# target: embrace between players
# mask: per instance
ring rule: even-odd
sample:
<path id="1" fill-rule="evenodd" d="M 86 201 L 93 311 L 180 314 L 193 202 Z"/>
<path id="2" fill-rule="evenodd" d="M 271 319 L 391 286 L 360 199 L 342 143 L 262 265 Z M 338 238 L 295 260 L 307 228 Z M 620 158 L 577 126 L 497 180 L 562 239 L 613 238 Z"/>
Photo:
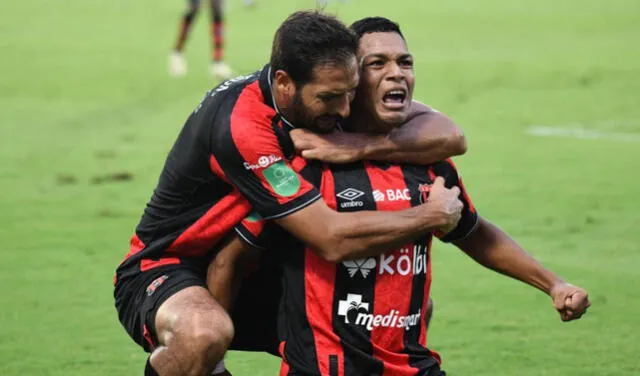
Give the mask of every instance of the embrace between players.
<path id="1" fill-rule="evenodd" d="M 274 38 L 270 63 L 254 74 L 230 80 L 208 92 L 186 122 L 168 156 L 157 186 L 132 237 L 130 250 L 116 272 L 114 297 L 119 319 L 131 337 L 150 354 L 144 375 L 196 375 L 229 374 L 221 361 L 227 349 L 263 351 L 282 357 L 280 375 L 445 375 L 438 354 L 427 347 L 427 329 L 433 304 L 429 297 L 431 278 L 430 250 L 433 235 L 458 247 L 481 265 L 529 284 L 548 294 L 564 322 L 580 318 L 590 305 L 586 291 L 568 284 L 540 265 L 506 234 L 478 214 L 450 157 L 464 153 L 466 145 L 460 129 L 446 116 L 412 100 L 414 82 L 413 59 L 398 25 L 380 16 L 359 20 L 348 28 L 337 19 L 319 12 L 296 12 L 281 24 Z"/>

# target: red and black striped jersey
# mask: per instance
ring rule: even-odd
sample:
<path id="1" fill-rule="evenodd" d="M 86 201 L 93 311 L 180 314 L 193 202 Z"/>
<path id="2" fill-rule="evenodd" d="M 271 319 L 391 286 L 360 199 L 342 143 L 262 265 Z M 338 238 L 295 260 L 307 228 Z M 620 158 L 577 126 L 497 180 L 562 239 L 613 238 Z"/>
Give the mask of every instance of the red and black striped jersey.
<path id="1" fill-rule="evenodd" d="M 283 359 L 282 375 L 321 375 L 358 376 L 383 375 L 406 376 L 439 374 L 440 356 L 427 348 L 426 318 L 431 282 L 431 268 L 430 257 L 432 234 L 427 234 L 398 249 L 391 250 L 376 257 L 338 263 L 331 263 L 319 257 L 298 240 L 286 234 L 280 229 L 250 216 L 235 228 L 238 234 L 253 245 L 275 252 L 281 259 L 283 266 L 283 295 L 280 307 L 278 328 Z M 364 162 L 345 165 L 322 165 L 295 158 L 293 163 L 307 179 L 318 187 L 324 199 L 331 208 L 341 212 L 369 210 L 396 211 L 424 203 L 428 197 L 430 187 L 436 176 L 443 176 L 447 187 L 460 186 L 464 208 L 458 227 L 440 239 L 446 242 L 464 238 L 474 230 L 478 220 L 476 211 L 464 188 L 453 162 L 449 160 L 425 166 Z"/>
<path id="2" fill-rule="evenodd" d="M 131 240 L 129 252 L 117 270 L 116 278 L 120 278 L 162 265 L 180 263 L 181 258 L 204 256 L 247 215 L 252 208 L 265 218 L 276 218 L 288 215 L 320 198 L 319 191 L 296 172 L 289 164 L 294 152 L 293 144 L 288 134 L 291 125 L 278 114 L 272 97 L 269 65 L 250 76 L 239 77 L 225 82 L 208 92 L 187 120 L 167 157 L 157 185 Z"/>

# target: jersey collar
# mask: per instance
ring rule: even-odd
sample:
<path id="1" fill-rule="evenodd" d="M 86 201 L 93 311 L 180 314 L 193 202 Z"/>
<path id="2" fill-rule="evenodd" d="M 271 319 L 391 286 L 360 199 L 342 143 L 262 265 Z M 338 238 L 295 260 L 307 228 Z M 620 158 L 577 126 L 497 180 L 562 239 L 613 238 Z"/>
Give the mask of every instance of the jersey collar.
<path id="1" fill-rule="evenodd" d="M 295 125 L 286 119 L 279 109 L 274 98 L 272 89 L 272 85 L 271 68 L 270 64 L 266 64 L 263 68 L 259 78 L 260 86 L 265 103 L 274 109 L 280 118 L 283 124 L 285 124 L 292 129 L 296 128 Z"/>

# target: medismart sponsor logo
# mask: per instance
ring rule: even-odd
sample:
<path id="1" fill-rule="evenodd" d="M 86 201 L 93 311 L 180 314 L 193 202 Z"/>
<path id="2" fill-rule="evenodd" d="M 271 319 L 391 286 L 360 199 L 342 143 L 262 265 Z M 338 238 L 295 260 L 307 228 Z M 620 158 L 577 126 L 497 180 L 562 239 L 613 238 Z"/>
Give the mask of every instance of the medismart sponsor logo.
<path id="1" fill-rule="evenodd" d="M 352 324 L 364 327 L 370 331 L 377 327 L 398 328 L 403 328 L 407 330 L 419 324 L 421 315 L 421 309 L 416 313 L 402 316 L 398 310 L 393 309 L 388 313 L 384 315 L 380 314 L 376 315 L 369 313 L 369 303 L 362 301 L 362 296 L 358 294 L 347 294 L 346 300 L 339 300 L 338 315 L 344 317 L 345 323 Z"/>

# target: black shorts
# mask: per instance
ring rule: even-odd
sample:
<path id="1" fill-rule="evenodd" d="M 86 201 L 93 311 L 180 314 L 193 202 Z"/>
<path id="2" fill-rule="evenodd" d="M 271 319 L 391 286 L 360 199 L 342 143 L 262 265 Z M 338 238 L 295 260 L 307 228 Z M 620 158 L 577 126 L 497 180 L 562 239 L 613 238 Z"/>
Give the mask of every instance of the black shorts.
<path id="1" fill-rule="evenodd" d="M 249 275 L 243 279 L 242 286 L 231 313 L 232 319 L 234 323 L 235 335 L 229 350 L 265 352 L 280 357 L 278 350 L 279 343 L 277 329 L 278 311 L 282 293 L 282 271 L 281 267 L 275 258 L 264 255 L 258 268 Z"/>
<path id="2" fill-rule="evenodd" d="M 206 274 L 207 260 L 184 260 L 179 264 L 162 266 L 143 272 L 139 272 L 132 277 L 117 281 L 114 292 L 115 304 L 120 321 L 131 338 L 147 352 L 151 352 L 158 345 L 158 341 L 155 328 L 155 319 L 157 311 L 161 304 L 177 292 L 192 286 L 202 286 L 206 288 Z"/>
<path id="3" fill-rule="evenodd" d="M 131 338 L 147 352 L 152 352 L 158 343 L 155 327 L 155 319 L 157 311 L 161 304 L 174 294 L 190 286 L 202 286 L 206 288 L 206 269 L 210 260 L 202 259 L 183 260 L 180 264 L 162 266 L 143 272 L 139 272 L 134 276 L 116 282 L 114 294 L 116 308 L 121 323 Z M 267 261 L 249 276 L 245 278 L 231 314 L 236 334 L 229 350 L 266 352 L 278 356 L 277 315 L 281 295 L 280 268 L 275 262 Z"/>

